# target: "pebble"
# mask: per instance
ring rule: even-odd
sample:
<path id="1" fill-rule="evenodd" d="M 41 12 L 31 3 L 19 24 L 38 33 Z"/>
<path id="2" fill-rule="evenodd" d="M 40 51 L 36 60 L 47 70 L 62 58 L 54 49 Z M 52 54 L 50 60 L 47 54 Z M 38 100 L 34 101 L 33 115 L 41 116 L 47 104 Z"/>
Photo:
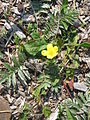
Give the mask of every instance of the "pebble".
<path id="1" fill-rule="evenodd" d="M 76 20 L 73 25 L 75 25 L 73 26 L 77 28 L 80 27 L 80 24 L 78 20 Z"/>
<path id="2" fill-rule="evenodd" d="M 9 23 L 7 22 L 6 21 L 4 25 L 7 30 L 11 29 L 11 27 Z"/>
<path id="3" fill-rule="evenodd" d="M 74 85 L 74 89 L 79 91 L 86 92 L 87 91 L 87 87 L 84 82 L 78 83 L 80 82 L 75 82 Z"/>
<path id="4" fill-rule="evenodd" d="M 48 120 L 56 120 L 58 115 L 59 109 L 57 107 L 53 113 L 52 112 L 49 118 L 46 119 Z"/>
<path id="5" fill-rule="evenodd" d="M 14 110 L 17 109 L 17 106 L 13 105 L 9 107 L 12 109 L 10 110 Z"/>
<path id="6" fill-rule="evenodd" d="M 25 39 L 26 37 L 26 36 L 20 29 L 17 25 L 12 22 L 10 24 L 17 36 L 21 39 Z"/>
<path id="7" fill-rule="evenodd" d="M 33 15 L 24 15 L 22 19 L 23 22 L 35 22 L 35 19 Z"/>

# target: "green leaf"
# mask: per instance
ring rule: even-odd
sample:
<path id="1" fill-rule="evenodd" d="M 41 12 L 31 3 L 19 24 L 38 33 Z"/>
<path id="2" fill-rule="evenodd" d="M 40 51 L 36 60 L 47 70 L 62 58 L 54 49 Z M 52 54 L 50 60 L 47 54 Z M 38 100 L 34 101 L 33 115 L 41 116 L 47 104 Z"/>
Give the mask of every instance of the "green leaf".
<path id="1" fill-rule="evenodd" d="M 28 80 L 32 79 L 30 77 L 30 75 L 28 71 L 29 70 L 23 70 L 24 75 L 26 76 Z"/>
<path id="2" fill-rule="evenodd" d="M 90 48 L 90 43 L 86 42 L 84 42 L 79 45 L 79 46 L 87 48 Z"/>
<path id="3" fill-rule="evenodd" d="M 19 40 L 20 40 L 18 36 L 15 34 L 14 35 L 14 41 L 16 44 L 17 46 L 19 44 Z"/>
<path id="4" fill-rule="evenodd" d="M 76 120 L 76 119 L 72 114 L 67 106 L 66 105 L 66 109 L 67 119 L 70 120 Z"/>
<path id="5" fill-rule="evenodd" d="M 15 73 L 13 73 L 12 78 L 12 83 L 15 88 L 16 82 L 16 77 Z"/>
<path id="6" fill-rule="evenodd" d="M 12 72 L 8 73 L 4 72 L 2 75 L 1 80 L 0 78 L 0 83 L 4 83 L 4 82 L 8 80 L 6 79 L 8 79 L 11 74 L 12 76 Z"/>
<path id="7" fill-rule="evenodd" d="M 83 102 L 84 104 L 86 102 L 85 98 L 83 94 L 84 93 L 79 93 L 79 96 Z"/>
<path id="8" fill-rule="evenodd" d="M 19 51 L 18 56 L 19 62 L 22 63 L 25 61 L 26 57 L 24 53 L 20 52 Z"/>
<path id="9" fill-rule="evenodd" d="M 59 83 L 59 79 L 55 79 L 52 83 L 53 86 L 55 86 Z"/>
<path id="10" fill-rule="evenodd" d="M 45 3 L 40 7 L 48 9 L 49 7 L 50 9 L 50 5 L 49 4 L 45 4 Z"/>
<path id="11" fill-rule="evenodd" d="M 88 111 L 88 120 L 90 120 L 90 108 Z"/>
<path id="12" fill-rule="evenodd" d="M 10 87 L 11 85 L 11 80 L 12 82 L 11 76 L 9 76 L 7 82 L 7 86 Z"/>
<path id="13" fill-rule="evenodd" d="M 46 48 L 46 44 L 47 44 L 45 40 L 43 39 L 41 40 L 33 41 L 29 43 L 24 45 L 25 48 L 27 52 L 31 55 L 35 56 L 37 53 Z"/>
<path id="14" fill-rule="evenodd" d="M 46 89 L 50 88 L 50 83 L 48 82 L 46 82 L 42 84 L 42 88 Z"/>
<path id="15" fill-rule="evenodd" d="M 42 88 L 42 86 L 40 84 L 33 92 L 34 97 L 36 97 L 36 99 L 40 100 L 40 92 Z"/>
<path id="16" fill-rule="evenodd" d="M 18 77 L 19 76 L 21 80 L 23 80 L 26 85 L 26 80 L 27 80 L 24 75 L 22 71 L 19 69 L 18 73 Z"/>
<path id="17" fill-rule="evenodd" d="M 7 70 L 8 68 L 9 71 L 13 71 L 13 69 L 10 65 L 9 63 L 3 63 Z"/>
<path id="18" fill-rule="evenodd" d="M 40 33 L 34 32 L 32 32 L 31 35 L 33 39 L 40 39 Z"/>
<path id="19" fill-rule="evenodd" d="M 43 107 L 42 111 L 45 117 L 49 117 L 51 113 L 51 111 L 48 105 L 47 105 L 43 106 Z"/>
<path id="20" fill-rule="evenodd" d="M 0 52 L 0 59 L 3 59 L 3 54 L 4 53 Z"/>
<path id="21" fill-rule="evenodd" d="M 68 5 L 68 0 L 63 0 L 62 5 Z"/>
<path id="22" fill-rule="evenodd" d="M 20 65 L 18 61 L 14 55 L 12 59 L 14 63 L 14 64 L 16 67 L 20 67 Z"/>

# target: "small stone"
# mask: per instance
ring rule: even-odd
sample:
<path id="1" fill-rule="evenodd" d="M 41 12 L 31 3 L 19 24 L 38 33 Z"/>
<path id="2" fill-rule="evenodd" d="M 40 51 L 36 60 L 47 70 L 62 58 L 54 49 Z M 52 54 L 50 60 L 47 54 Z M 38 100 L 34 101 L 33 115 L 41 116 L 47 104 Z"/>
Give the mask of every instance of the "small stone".
<path id="1" fill-rule="evenodd" d="M 14 110 L 18 107 L 13 105 L 9 107 L 12 109 L 10 110 Z"/>
<path id="2" fill-rule="evenodd" d="M 19 12 L 17 7 L 14 7 L 10 10 L 13 10 L 11 11 L 18 15 L 21 15 L 21 13 Z"/>
<path id="3" fill-rule="evenodd" d="M 49 118 L 46 120 L 56 120 L 58 115 L 59 109 L 57 107 L 53 113 L 52 112 Z"/>
<path id="4" fill-rule="evenodd" d="M 4 25 L 7 30 L 11 29 L 11 27 L 9 23 L 7 22 L 6 21 Z"/>
<path id="5" fill-rule="evenodd" d="M 22 19 L 23 22 L 35 22 L 35 19 L 33 15 L 24 15 Z"/>
<path id="6" fill-rule="evenodd" d="M 22 30 L 18 28 L 17 25 L 12 22 L 10 24 L 17 36 L 21 39 L 27 38 L 26 37 L 26 35 L 21 31 Z"/>
<path id="7" fill-rule="evenodd" d="M 73 26 L 77 28 L 80 27 L 80 24 L 78 20 L 76 20 L 73 25 Z"/>
<path id="8" fill-rule="evenodd" d="M 74 89 L 79 91 L 86 92 L 87 91 L 87 87 L 84 82 L 78 83 L 80 82 L 75 82 L 74 85 Z"/>

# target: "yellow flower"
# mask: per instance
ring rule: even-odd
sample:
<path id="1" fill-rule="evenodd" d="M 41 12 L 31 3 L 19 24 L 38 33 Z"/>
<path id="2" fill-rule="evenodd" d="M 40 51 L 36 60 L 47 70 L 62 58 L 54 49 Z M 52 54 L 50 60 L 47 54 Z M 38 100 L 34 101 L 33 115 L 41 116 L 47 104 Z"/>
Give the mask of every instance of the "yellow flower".
<path id="1" fill-rule="evenodd" d="M 41 54 L 44 56 L 47 56 L 48 59 L 53 59 L 58 53 L 58 47 L 56 46 L 52 47 L 54 46 L 52 44 L 48 44 L 47 46 L 47 50 L 42 50 Z"/>

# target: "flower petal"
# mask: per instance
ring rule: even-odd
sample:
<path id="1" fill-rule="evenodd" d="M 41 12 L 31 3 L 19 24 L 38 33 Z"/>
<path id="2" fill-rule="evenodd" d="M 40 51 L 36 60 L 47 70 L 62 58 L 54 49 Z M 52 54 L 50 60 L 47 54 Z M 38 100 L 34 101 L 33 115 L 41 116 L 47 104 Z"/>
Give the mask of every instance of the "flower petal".
<path id="1" fill-rule="evenodd" d="M 47 51 L 46 50 L 42 50 L 41 54 L 44 56 L 47 56 Z"/>
<path id="2" fill-rule="evenodd" d="M 56 46 L 54 46 L 55 53 L 56 52 L 58 51 L 58 47 Z"/>
<path id="3" fill-rule="evenodd" d="M 47 55 L 48 60 L 49 59 L 53 59 L 53 56 L 49 55 Z"/>
<path id="4" fill-rule="evenodd" d="M 53 50 L 53 45 L 52 44 L 48 44 L 47 47 L 47 51 L 51 50 L 52 48 Z"/>

